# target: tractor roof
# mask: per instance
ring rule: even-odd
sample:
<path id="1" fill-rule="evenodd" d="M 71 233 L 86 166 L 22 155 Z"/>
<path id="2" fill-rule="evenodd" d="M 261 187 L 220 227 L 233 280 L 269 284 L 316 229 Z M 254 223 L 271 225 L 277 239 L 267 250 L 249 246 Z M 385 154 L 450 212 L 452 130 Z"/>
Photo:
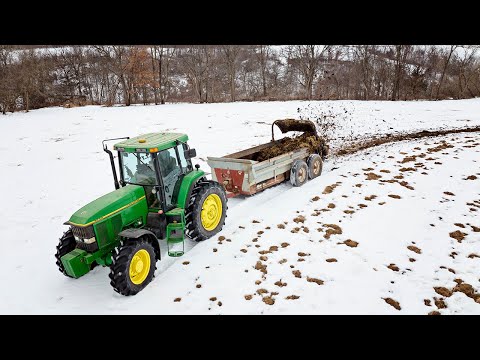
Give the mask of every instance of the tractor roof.
<path id="1" fill-rule="evenodd" d="M 168 133 L 149 133 L 140 135 L 121 142 L 114 145 L 115 150 L 130 152 L 138 152 L 137 149 L 141 149 L 140 152 L 155 152 L 170 148 L 176 145 L 176 141 L 184 142 L 188 141 L 188 137 L 186 134 L 178 133 Z"/>

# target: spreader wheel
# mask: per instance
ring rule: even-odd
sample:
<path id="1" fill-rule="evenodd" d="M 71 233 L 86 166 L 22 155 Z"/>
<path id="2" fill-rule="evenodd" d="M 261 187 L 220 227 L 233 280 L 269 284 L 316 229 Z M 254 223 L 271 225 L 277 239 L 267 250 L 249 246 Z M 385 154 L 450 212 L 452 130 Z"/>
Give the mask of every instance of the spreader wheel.
<path id="1" fill-rule="evenodd" d="M 293 164 L 290 174 L 290 180 L 292 185 L 297 187 L 302 185 L 307 182 L 308 178 L 308 168 L 307 163 L 303 160 L 296 160 Z"/>
<path id="2" fill-rule="evenodd" d="M 321 156 L 317 154 L 312 154 L 308 157 L 307 161 L 308 169 L 308 174 L 310 179 L 313 179 L 321 175 L 322 171 L 323 163 Z"/>

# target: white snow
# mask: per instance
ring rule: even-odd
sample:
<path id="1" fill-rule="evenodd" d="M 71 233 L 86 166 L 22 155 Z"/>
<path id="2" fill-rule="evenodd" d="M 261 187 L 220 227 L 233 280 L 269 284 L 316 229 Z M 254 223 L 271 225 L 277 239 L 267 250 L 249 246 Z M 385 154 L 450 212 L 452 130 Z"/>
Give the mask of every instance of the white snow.
<path id="1" fill-rule="evenodd" d="M 79 207 L 114 188 L 108 158 L 101 148 L 102 139 L 158 131 L 186 132 L 198 154 L 197 162 L 207 171 L 206 156 L 220 156 L 270 141 L 270 122 L 276 119 L 298 116 L 297 109 L 305 107 L 309 102 L 287 102 L 216 104 L 169 104 L 159 106 L 52 108 L 0 116 L 0 159 L 1 180 L 0 237 L 3 246 L 0 258 L 0 279 L 4 290 L 0 295 L 0 314 L 43 313 L 107 314 L 112 313 L 221 314 L 296 313 L 425 314 L 436 309 L 433 297 L 441 298 L 432 287 L 441 286 L 451 289 L 455 286 L 453 279 L 461 279 L 480 291 L 478 269 L 480 258 L 468 258 L 470 254 L 480 254 L 480 235 L 469 224 L 480 227 L 480 136 L 473 133 L 385 145 L 355 155 L 326 161 L 322 176 L 298 188 L 282 184 L 251 197 L 230 199 L 226 226 L 216 237 L 198 244 L 186 240 L 187 253 L 181 258 L 168 258 L 162 241 L 162 259 L 157 265 L 156 277 L 145 290 L 133 297 L 122 297 L 109 286 L 108 269 L 99 267 L 78 280 L 66 278 L 57 270 L 53 256 L 58 239 L 66 228 L 63 223 Z M 331 145 L 339 146 L 342 136 L 367 137 L 374 134 L 480 125 L 480 99 L 431 102 L 376 102 L 346 101 L 312 102 L 312 106 L 349 115 L 338 116 L 337 138 Z M 480 313 L 480 306 L 462 293 L 456 292 L 445 301 L 448 308 L 439 310 L 442 314 L 461 313 Z M 254 268 L 261 255 L 257 252 L 271 247 L 278 246 L 279 250 L 265 254 L 266 276 Z M 343 232 L 325 239 L 325 224 L 338 224 Z M 276 292 L 274 305 L 264 303 L 258 289 Z M 414 191 L 395 183 L 380 182 L 401 174 Z M 438 146 L 442 139 L 454 146 L 429 154 L 426 149 Z M 457 229 L 467 234 L 461 244 L 448 235 Z M 400 312 L 384 302 L 387 296 L 401 303 Z M 423 154 L 427 156 L 403 164 L 397 163 L 407 156 Z M 420 162 L 426 165 L 416 171 L 398 171 Z M 322 194 L 325 186 L 341 182 L 330 194 Z M 358 247 L 352 248 L 340 243 L 348 239 L 358 241 Z M 295 224 L 293 220 L 298 214 L 307 217 L 304 223 Z M 377 180 L 365 180 L 368 172 L 383 176 Z M 409 244 L 421 248 L 421 255 L 408 250 Z M 323 285 L 307 281 L 307 276 L 323 280 Z M 400 268 L 398 272 L 386 268 L 391 262 Z M 296 278 L 291 270 L 300 270 L 302 278 Z M 285 300 L 288 295 L 301 296 L 296 300 Z M 424 306 L 424 299 L 431 299 L 432 306 Z M 368 195 L 377 195 L 371 202 L 364 199 Z M 232 241 L 217 242 L 220 235 Z M 288 285 L 283 287 L 273 284 L 280 280 Z M 286 220 L 286 229 L 276 228 Z M 401 199 L 390 198 L 388 194 L 400 195 Z M 477 176 L 476 180 L 463 180 L 472 175 Z M 290 232 L 295 226 L 300 228 L 298 233 Z M 343 210 L 354 210 L 354 214 L 345 214 Z M 459 228 L 453 223 L 462 223 L 466 228 Z M 299 251 L 310 255 L 301 258 Z M 338 262 L 325 262 L 334 257 Z M 250 301 L 244 295 L 254 295 Z M 336 208 L 327 209 L 331 202 Z"/>

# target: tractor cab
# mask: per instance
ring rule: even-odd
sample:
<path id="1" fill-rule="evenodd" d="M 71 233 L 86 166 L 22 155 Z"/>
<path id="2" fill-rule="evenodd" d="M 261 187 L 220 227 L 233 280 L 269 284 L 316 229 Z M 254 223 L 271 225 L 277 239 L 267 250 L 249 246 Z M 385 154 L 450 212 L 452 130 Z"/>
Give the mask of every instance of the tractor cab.
<path id="1" fill-rule="evenodd" d="M 149 133 L 114 144 L 114 149 L 118 151 L 119 169 L 120 177 L 119 186 L 134 185 L 144 186 L 148 208 L 158 210 L 165 212 L 176 207 L 181 183 L 185 175 L 194 170 L 190 159 L 196 155 L 196 151 L 187 145 L 188 136 L 180 133 Z"/>

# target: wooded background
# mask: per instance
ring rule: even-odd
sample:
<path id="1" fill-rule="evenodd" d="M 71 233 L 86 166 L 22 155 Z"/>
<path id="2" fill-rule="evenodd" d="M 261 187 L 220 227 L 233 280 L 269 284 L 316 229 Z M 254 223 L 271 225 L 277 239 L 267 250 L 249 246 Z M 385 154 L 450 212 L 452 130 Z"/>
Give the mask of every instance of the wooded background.
<path id="1" fill-rule="evenodd" d="M 290 45 L 280 46 L 258 45 L 185 45 L 180 46 L 162 45 L 146 46 L 0 46 L 0 109 L 2 113 L 52 106 L 64 106 L 68 107 L 95 104 L 110 106 L 116 104 L 163 104 L 167 102 L 193 102 L 200 103 L 305 99 L 413 100 L 418 99 L 472 98 L 480 96 L 480 62 L 477 54 L 480 46 L 452 45 L 384 45 L 335 46 L 331 45 Z"/>

